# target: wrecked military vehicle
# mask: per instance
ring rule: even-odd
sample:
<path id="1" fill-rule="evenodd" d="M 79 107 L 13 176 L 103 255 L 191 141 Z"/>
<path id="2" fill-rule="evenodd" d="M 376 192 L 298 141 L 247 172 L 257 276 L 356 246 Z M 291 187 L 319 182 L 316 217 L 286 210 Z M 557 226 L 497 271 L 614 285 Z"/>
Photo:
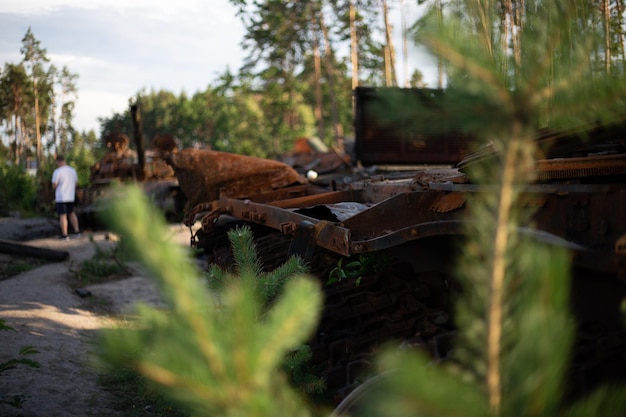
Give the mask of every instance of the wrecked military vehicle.
<path id="1" fill-rule="evenodd" d="M 144 150 L 143 137 L 140 127 L 139 108 L 132 105 L 131 110 L 133 116 L 135 151 L 130 148 L 130 138 L 122 132 L 113 132 L 105 138 L 107 153 L 91 167 L 90 180 L 88 186 L 77 189 L 77 202 L 76 211 L 81 220 L 81 224 L 91 227 L 97 227 L 99 223 L 98 213 L 101 209 L 100 204 L 107 201 L 113 184 L 132 182 L 139 184 L 149 197 L 156 207 L 160 209 L 169 221 L 179 221 L 183 213 L 186 200 L 180 189 L 176 175 L 170 165 L 166 162 L 166 158 L 179 148 L 174 137 L 169 134 L 160 134 L 154 137 L 148 148 Z"/>
<path id="2" fill-rule="evenodd" d="M 183 222 L 193 230 L 190 244 L 205 251 L 211 262 L 227 268 L 233 261 L 227 233 L 234 226 L 245 224 L 252 228 L 262 265 L 269 271 L 282 264 L 290 254 L 301 255 L 324 285 L 325 306 L 319 327 L 310 342 L 313 354 L 311 365 L 322 370 L 330 396 L 339 404 L 361 381 L 362 373 L 370 367 L 373 353 L 385 342 L 396 340 L 428 350 L 436 359 L 444 359 L 453 343 L 455 328 L 450 305 L 450 294 L 457 290 L 450 268 L 464 237 L 468 196 L 485 191 L 486 186 L 473 184 L 464 169 L 494 156 L 489 147 L 470 153 L 469 138 L 452 132 L 450 138 L 431 136 L 388 125 L 369 114 L 368 104 L 376 101 L 376 89 L 356 89 L 356 156 L 369 165 L 411 163 L 411 170 L 354 169 L 352 175 L 328 176 L 323 183 L 309 180 L 285 163 L 204 150 L 186 149 L 173 154 L 170 161 L 189 204 Z M 536 140 L 553 145 L 543 159 L 536 161 L 537 181 L 527 186 L 521 201 L 537 209 L 531 223 L 524 225 L 524 232 L 543 242 L 568 248 L 571 254 L 574 310 L 581 323 L 601 323 L 622 335 L 620 307 L 626 291 L 626 124 L 612 128 L 592 128 L 583 135 L 579 132 L 558 133 L 542 132 Z M 602 369 L 612 368 L 615 374 L 625 375 L 626 360 L 595 353 Z M 590 367 L 573 376 L 589 389 L 594 370 Z M 619 346 L 626 346 L 623 336 Z"/>

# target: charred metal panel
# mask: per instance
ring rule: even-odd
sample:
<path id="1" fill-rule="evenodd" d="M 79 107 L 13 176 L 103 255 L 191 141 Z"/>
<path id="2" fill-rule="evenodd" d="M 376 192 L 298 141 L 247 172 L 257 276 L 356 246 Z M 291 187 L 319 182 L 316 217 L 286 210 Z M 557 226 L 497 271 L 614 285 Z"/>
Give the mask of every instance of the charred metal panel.
<path id="1" fill-rule="evenodd" d="M 419 224 L 442 220 L 448 220 L 453 219 L 453 214 L 443 214 L 432 210 L 432 205 L 440 198 L 447 194 L 442 192 L 411 192 L 399 194 L 372 206 L 369 210 L 359 213 L 343 222 L 342 225 L 350 229 L 355 239 L 362 240 L 371 239 L 385 235 L 397 230 Z"/>
<path id="2" fill-rule="evenodd" d="M 206 208 L 211 210 L 202 216 L 201 223 L 203 233 L 211 233 L 215 222 L 221 215 L 226 214 L 236 218 L 272 228 L 279 231 L 285 235 L 294 235 L 299 227 L 312 228 L 311 237 L 317 245 L 344 256 L 349 256 L 350 230 L 328 221 L 315 218 L 289 210 L 245 200 L 225 198 L 213 202 Z M 189 218 L 187 224 L 192 224 L 194 220 Z"/>
<path id="3" fill-rule="evenodd" d="M 444 94 L 442 90 L 432 89 L 413 89 L 360 87 L 355 90 L 355 127 L 357 159 L 365 165 L 384 164 L 454 164 L 462 160 L 469 151 L 470 137 L 462 133 L 461 127 L 454 125 L 446 114 L 446 109 L 443 103 Z"/>
<path id="4" fill-rule="evenodd" d="M 187 197 L 191 207 L 201 203 L 209 202 L 225 197 L 245 198 L 263 191 L 272 191 L 296 183 L 301 183 L 302 179 L 294 169 L 280 162 L 259 158 L 210 150 L 190 149 L 185 149 L 173 154 L 171 158 L 171 163 L 180 182 L 182 190 Z"/>

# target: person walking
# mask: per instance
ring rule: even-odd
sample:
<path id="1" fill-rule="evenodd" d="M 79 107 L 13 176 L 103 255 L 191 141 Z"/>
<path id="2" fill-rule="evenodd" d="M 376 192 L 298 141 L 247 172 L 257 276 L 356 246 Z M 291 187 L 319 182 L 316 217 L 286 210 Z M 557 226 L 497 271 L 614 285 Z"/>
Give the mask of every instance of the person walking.
<path id="1" fill-rule="evenodd" d="M 56 160 L 57 168 L 53 171 L 52 180 L 53 187 L 55 191 L 55 199 L 56 211 L 59 216 L 61 234 L 60 239 L 65 240 L 69 240 L 68 229 L 68 223 L 72 225 L 73 231 L 72 237 L 80 237 L 80 232 L 78 218 L 74 210 L 75 196 L 76 187 L 78 182 L 77 172 L 74 168 L 68 165 L 62 155 L 57 155 Z"/>

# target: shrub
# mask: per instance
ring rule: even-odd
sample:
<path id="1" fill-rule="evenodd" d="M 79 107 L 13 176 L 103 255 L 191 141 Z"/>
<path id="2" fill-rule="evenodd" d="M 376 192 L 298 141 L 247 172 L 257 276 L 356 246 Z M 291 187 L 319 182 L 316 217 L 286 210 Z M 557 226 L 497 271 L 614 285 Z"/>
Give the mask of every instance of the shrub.
<path id="1" fill-rule="evenodd" d="M 0 216 L 8 216 L 13 211 L 17 211 L 29 213 L 34 211 L 37 198 L 37 188 L 35 178 L 27 173 L 24 169 L 18 166 L 6 164 L 0 167 Z"/>

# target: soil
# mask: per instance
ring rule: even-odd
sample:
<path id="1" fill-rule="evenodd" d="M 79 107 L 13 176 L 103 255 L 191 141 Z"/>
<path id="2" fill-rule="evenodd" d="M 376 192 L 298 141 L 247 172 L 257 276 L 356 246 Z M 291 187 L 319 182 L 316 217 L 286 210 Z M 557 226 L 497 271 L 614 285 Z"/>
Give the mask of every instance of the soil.
<path id="1" fill-rule="evenodd" d="M 103 249 L 112 248 L 116 244 L 115 236 L 105 231 L 83 232 L 82 237 L 65 241 L 58 240 L 58 222 L 51 219 L 0 219 L 0 239 L 19 240 L 22 244 L 68 252 L 70 257 L 64 262 L 38 262 L 35 268 L 8 278 L 0 278 L 0 318 L 16 331 L 0 332 L 0 364 L 19 356 L 21 347 L 33 346 L 39 353 L 27 356 L 41 365 L 38 369 L 22 366 L 2 372 L 0 376 L 0 401 L 19 394 L 24 400 L 21 409 L 0 403 L 0 416 L 27 416 L 46 417 L 85 416 L 98 417 L 119 415 L 113 394 L 98 384 L 98 372 L 93 365 L 94 341 L 99 330 L 119 325 L 120 321 L 133 313 L 134 306 L 139 301 L 155 305 L 160 305 L 160 297 L 153 280 L 137 265 L 130 265 L 131 276 L 109 280 L 103 283 L 87 285 L 79 280 L 75 272 L 81 262 L 94 256 L 97 246 Z M 172 241 L 187 246 L 190 232 L 181 225 L 171 225 Z M 18 255 L 0 255 L 0 264 L 6 265 L 16 261 L 36 262 L 31 258 L 24 258 Z M 40 238 L 33 238 L 33 229 L 39 234 Z"/>

